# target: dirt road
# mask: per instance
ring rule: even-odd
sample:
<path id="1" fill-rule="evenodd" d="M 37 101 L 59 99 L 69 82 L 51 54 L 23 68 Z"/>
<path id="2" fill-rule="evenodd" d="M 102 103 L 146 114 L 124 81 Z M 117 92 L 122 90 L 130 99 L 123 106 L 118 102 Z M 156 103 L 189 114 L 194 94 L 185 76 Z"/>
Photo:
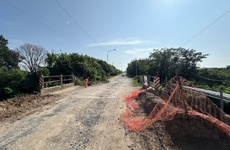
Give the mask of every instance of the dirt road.
<path id="1" fill-rule="evenodd" d="M 120 149 L 124 150 L 133 149 L 134 143 L 137 150 L 139 146 L 126 134 L 123 123 L 119 118 L 120 114 L 125 108 L 124 101 L 124 96 L 130 93 L 134 89 L 131 85 L 131 80 L 125 77 L 118 76 L 112 79 L 106 84 L 102 84 L 86 88 L 77 88 L 73 91 L 69 91 L 64 98 L 60 98 L 55 104 L 46 106 L 44 107 L 42 112 L 38 112 L 26 117 L 11 124 L 9 123 L 2 124 L 0 127 L 0 149 L 18 150 L 21 149 L 40 149 L 44 150 L 55 149 L 57 150 L 70 149 L 80 150 L 85 149 L 89 150 L 96 149 L 94 150 Z"/>

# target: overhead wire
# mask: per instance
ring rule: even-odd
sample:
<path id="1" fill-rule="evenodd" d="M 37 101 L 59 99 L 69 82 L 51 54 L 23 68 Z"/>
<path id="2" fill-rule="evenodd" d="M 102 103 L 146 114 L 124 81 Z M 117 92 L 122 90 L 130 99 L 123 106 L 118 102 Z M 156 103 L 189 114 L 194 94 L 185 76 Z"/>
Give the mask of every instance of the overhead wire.
<path id="1" fill-rule="evenodd" d="M 96 40 L 82 27 L 70 14 L 62 5 L 58 0 L 55 0 L 56 2 L 62 9 L 72 20 L 80 29 L 81 30 L 85 33 L 86 36 L 96 44 L 98 45 L 103 49 L 105 49 L 101 46 L 100 46 Z"/>
<path id="2" fill-rule="evenodd" d="M 20 4 L 21 4 L 28 8 L 29 9 L 35 14 L 41 18 L 42 18 L 47 21 L 44 23 L 48 23 L 52 26 L 51 27 L 54 27 L 58 29 L 57 31 L 54 31 L 59 33 L 61 34 L 60 35 L 64 34 L 68 36 L 71 40 L 76 41 L 80 43 L 82 42 L 78 40 L 77 40 L 73 37 L 71 37 L 73 36 L 65 32 L 62 32 L 62 33 L 59 31 L 63 31 L 63 30 L 53 23 L 49 21 L 50 20 L 40 14 L 36 11 L 27 5 L 23 2 L 20 2 Z M 54 28 L 50 28 L 52 29 Z"/>
<path id="3" fill-rule="evenodd" d="M 10 6 L 15 13 L 17 13 L 17 15 L 20 15 L 28 20 L 31 20 L 29 21 L 38 26 L 40 25 L 35 21 L 33 20 L 38 20 L 32 17 L 27 17 L 30 16 L 26 13 L 28 12 L 26 12 L 22 9 L 19 8 L 14 4 L 9 1 L 2 1 L 4 2 L 9 6 Z"/>
<path id="4" fill-rule="evenodd" d="M 201 34 L 217 22 L 226 15 L 230 12 L 230 9 L 224 13 L 211 23 L 202 30 L 197 34 L 190 39 L 181 46 L 182 47 L 189 43 L 190 42 Z M 230 80 L 220 80 L 208 78 L 197 75 L 196 75 L 189 71 L 189 73 L 190 73 L 197 77 L 210 81 L 219 82 L 229 82 Z"/>
<path id="5" fill-rule="evenodd" d="M 197 34 L 190 39 L 181 46 L 182 47 L 189 43 L 190 42 L 197 37 L 202 33 L 212 26 L 214 24 L 217 22 L 226 15 L 230 12 L 230 9 L 227 11 L 215 20 L 207 26 Z"/>
<path id="6" fill-rule="evenodd" d="M 13 11 L 18 14 L 30 21 L 32 23 L 39 27 L 40 29 L 43 28 L 43 30 L 47 30 L 49 32 L 59 36 L 59 33 L 62 37 L 64 35 L 62 34 L 61 33 L 54 30 L 55 29 L 51 27 L 46 25 L 47 24 L 45 24 L 40 20 L 39 20 L 26 11 L 18 7 L 13 3 L 9 1 L 2 1 L 4 2 L 11 7 Z M 72 38 L 71 39 L 72 41 Z"/>
<path id="7" fill-rule="evenodd" d="M 15 4 L 8 1 L 3 1 L 7 4 L 12 8 L 13 8 L 12 10 L 16 13 L 20 15 L 28 20 L 32 23 L 39 27 L 41 29 L 42 27 L 44 31 L 45 30 L 53 34 L 54 34 L 59 37 L 63 37 L 63 35 L 66 35 L 67 38 L 72 41 L 76 42 L 81 43 L 81 41 L 77 40 L 76 39 L 72 37 L 68 34 L 63 31 L 64 32 L 60 32 L 63 30 L 59 29 L 55 30 L 56 27 L 57 29 L 57 26 L 53 24 L 47 19 L 43 16 L 39 14 L 39 13 L 35 11 L 30 7 L 26 5 L 27 4 L 21 2 L 20 4 L 21 4 L 28 8 L 27 10 L 31 9 L 32 13 L 30 13 L 29 12 L 24 10 L 25 9 L 20 8 Z M 45 19 L 47 21 L 43 21 L 40 19 L 38 19 L 31 14 L 35 14 L 41 18 Z M 17 11 L 19 12 L 21 13 L 17 13 Z"/>

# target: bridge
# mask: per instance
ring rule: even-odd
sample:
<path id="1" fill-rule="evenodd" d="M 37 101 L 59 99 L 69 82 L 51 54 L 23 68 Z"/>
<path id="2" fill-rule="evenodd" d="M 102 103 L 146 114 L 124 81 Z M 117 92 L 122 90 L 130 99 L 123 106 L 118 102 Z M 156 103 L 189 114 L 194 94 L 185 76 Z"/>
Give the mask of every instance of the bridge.
<path id="1" fill-rule="evenodd" d="M 222 93 L 222 96 L 220 92 L 210 91 L 212 90 L 207 90 L 199 88 L 191 87 L 187 86 L 183 86 L 183 88 L 188 89 L 190 90 L 204 93 L 206 96 L 217 99 L 225 101 L 230 102 L 230 94 L 228 94 Z M 151 76 L 147 77 L 146 75 L 142 75 L 141 77 L 140 75 L 140 80 L 142 83 L 143 84 L 147 86 L 150 84 L 148 83 L 150 79 L 147 78 L 154 78 L 154 76 Z"/>

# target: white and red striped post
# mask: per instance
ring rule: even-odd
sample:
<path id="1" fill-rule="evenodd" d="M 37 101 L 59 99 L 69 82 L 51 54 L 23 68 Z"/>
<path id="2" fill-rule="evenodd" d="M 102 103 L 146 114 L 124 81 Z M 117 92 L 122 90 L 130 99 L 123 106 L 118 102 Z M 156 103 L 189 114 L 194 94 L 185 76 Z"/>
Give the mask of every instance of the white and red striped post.
<path id="1" fill-rule="evenodd" d="M 40 89 L 43 89 L 44 87 L 44 76 L 42 74 L 41 77 L 40 76 L 39 81 Z"/>
<path id="2" fill-rule="evenodd" d="M 158 76 L 154 76 L 154 84 L 155 88 L 158 88 L 160 85 L 160 78 Z"/>

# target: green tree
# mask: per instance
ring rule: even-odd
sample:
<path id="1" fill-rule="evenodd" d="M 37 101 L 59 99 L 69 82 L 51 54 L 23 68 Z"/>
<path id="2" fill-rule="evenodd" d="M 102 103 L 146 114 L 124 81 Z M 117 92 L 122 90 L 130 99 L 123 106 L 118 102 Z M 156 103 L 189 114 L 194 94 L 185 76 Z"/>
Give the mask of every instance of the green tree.
<path id="1" fill-rule="evenodd" d="M 181 63 L 180 73 L 185 77 L 187 77 L 187 79 L 191 79 L 192 78 L 194 73 L 196 74 L 197 70 L 197 63 L 199 62 L 203 62 L 201 61 L 205 58 L 207 58 L 208 54 L 203 54 L 200 52 L 196 52 L 196 50 L 190 49 L 192 50 L 188 49 L 180 48 L 178 50 L 180 58 L 180 65 Z"/>
<path id="2" fill-rule="evenodd" d="M 52 52 L 53 53 L 47 53 L 47 57 L 45 61 L 46 61 L 47 65 L 47 67 L 51 67 L 49 68 L 53 67 L 56 62 L 57 58 L 57 55 Z"/>
<path id="3" fill-rule="evenodd" d="M 128 75 L 132 76 L 132 77 L 137 75 L 148 74 L 149 71 L 150 63 L 149 59 L 139 59 L 137 60 L 138 59 L 134 60 L 130 63 L 128 65 L 127 70 L 126 70 Z"/>
<path id="4" fill-rule="evenodd" d="M 7 45 L 8 45 L 8 40 L 6 39 L 1 35 L 0 36 L 0 67 L 5 70 L 9 70 L 18 68 L 19 58 L 19 54 L 16 52 L 9 49 Z"/>
<path id="5" fill-rule="evenodd" d="M 161 81 L 163 81 L 175 75 L 175 72 L 178 67 L 179 57 L 175 51 L 175 49 L 165 49 L 157 50 L 159 49 L 154 49 L 152 53 L 151 52 L 149 58 L 150 62 L 150 66 L 149 71 L 150 75 L 158 75 L 161 79 Z"/>
<path id="6" fill-rule="evenodd" d="M 201 52 L 197 52 L 194 50 L 187 49 L 181 48 L 164 48 L 162 49 L 153 49 L 153 51 L 150 55 L 148 59 L 135 60 L 128 64 L 127 71 L 128 75 L 135 76 L 137 69 L 137 74 L 144 74 L 148 69 L 148 74 L 153 75 L 158 75 L 160 78 L 162 82 L 174 76 L 175 76 L 176 71 L 180 73 L 179 74 L 188 79 L 192 79 L 193 75 L 190 73 L 196 73 L 197 69 L 197 63 L 202 61 L 202 60 L 208 56 L 207 54 L 202 54 Z"/>
<path id="7" fill-rule="evenodd" d="M 157 74 L 160 76 L 162 80 L 165 80 L 166 78 L 170 78 L 175 75 L 176 70 L 179 74 L 188 79 L 192 79 L 193 76 L 192 73 L 196 73 L 197 69 L 197 63 L 199 62 L 203 62 L 201 61 L 209 55 L 207 54 L 203 54 L 192 49 L 176 48 L 166 48 L 164 49 L 158 50 L 154 50 L 150 55 L 151 66 L 150 68 L 154 70 L 155 69 Z"/>
<path id="8" fill-rule="evenodd" d="M 59 74 L 63 74 L 67 75 L 68 74 L 72 74 L 73 72 L 71 62 L 71 57 L 66 53 L 62 53 L 59 55 L 58 56 L 56 60 L 56 64 L 55 62 L 54 67 L 59 73 Z"/>
<path id="9" fill-rule="evenodd" d="M 64 74 L 73 74 L 78 77 L 80 78 L 89 77 L 91 81 L 105 81 L 107 78 L 107 76 L 120 74 L 122 72 L 120 71 L 113 66 L 108 64 L 104 61 L 85 55 L 81 55 L 76 53 L 68 54 L 65 53 L 59 54 L 48 53 L 46 61 L 48 65 L 47 67 L 49 70 L 51 75 Z"/>

